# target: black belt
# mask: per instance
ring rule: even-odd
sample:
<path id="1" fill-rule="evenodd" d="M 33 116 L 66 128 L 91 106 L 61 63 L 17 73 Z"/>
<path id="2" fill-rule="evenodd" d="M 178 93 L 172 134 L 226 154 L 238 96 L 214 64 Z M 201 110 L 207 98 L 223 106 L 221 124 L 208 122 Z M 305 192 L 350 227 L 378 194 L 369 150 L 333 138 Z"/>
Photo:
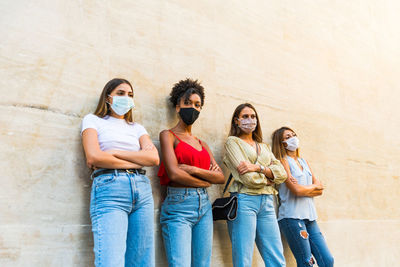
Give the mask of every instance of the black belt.
<path id="1" fill-rule="evenodd" d="M 105 174 L 114 173 L 116 170 L 119 173 L 127 173 L 134 174 L 132 173 L 144 175 L 146 174 L 146 170 L 140 169 L 105 169 L 100 171 L 99 171 L 92 175 L 94 176 L 91 177 L 96 178 L 98 176 Z"/>

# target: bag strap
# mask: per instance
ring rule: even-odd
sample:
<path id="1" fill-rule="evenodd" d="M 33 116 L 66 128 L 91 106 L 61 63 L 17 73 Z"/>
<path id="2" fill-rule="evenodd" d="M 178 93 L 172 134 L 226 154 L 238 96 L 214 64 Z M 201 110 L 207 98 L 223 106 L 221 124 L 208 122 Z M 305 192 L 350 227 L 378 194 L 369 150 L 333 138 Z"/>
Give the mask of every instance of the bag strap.
<path id="1" fill-rule="evenodd" d="M 224 188 L 222 196 L 223 195 L 224 195 L 229 186 L 230 183 L 233 177 L 232 173 L 231 173 L 228 179 Z"/>

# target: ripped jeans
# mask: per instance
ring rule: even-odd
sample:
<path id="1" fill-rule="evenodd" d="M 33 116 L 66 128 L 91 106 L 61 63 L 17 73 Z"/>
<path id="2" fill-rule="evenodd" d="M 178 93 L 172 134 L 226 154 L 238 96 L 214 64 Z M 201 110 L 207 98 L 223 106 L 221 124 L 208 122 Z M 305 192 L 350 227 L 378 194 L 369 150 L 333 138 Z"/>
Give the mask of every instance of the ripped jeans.
<path id="1" fill-rule="evenodd" d="M 319 267 L 332 267 L 334 264 L 334 259 L 328 248 L 328 247 L 316 221 L 303 220 L 299 219 L 285 218 L 278 222 L 281 230 L 289 245 L 296 259 L 298 267 L 302 267 L 313 266 L 314 261 L 312 260 L 312 254 L 316 260 Z"/>

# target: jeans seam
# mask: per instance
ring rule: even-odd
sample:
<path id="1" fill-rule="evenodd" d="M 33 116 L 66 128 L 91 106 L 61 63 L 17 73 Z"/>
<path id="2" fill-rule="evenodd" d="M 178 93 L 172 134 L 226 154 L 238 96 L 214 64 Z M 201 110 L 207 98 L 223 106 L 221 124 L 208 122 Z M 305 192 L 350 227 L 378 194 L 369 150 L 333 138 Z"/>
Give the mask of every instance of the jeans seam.
<path id="1" fill-rule="evenodd" d="M 310 244 L 313 245 L 311 246 L 315 248 L 315 252 L 318 253 L 319 257 L 320 258 L 322 262 L 321 266 L 326 266 L 326 264 L 324 260 L 324 257 L 323 257 L 315 243 L 310 239 Z M 319 265 L 321 264 L 317 262 L 318 266 Z"/>

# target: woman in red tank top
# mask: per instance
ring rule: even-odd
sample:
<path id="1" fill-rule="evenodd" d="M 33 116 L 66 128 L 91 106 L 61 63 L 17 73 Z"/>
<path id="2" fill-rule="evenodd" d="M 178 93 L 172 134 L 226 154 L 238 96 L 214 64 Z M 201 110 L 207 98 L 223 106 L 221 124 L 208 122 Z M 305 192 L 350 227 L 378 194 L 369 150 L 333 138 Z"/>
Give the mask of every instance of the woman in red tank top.
<path id="1" fill-rule="evenodd" d="M 212 239 L 213 224 L 211 206 L 206 189 L 212 184 L 225 182 L 223 174 L 206 143 L 201 141 L 191 134 L 192 125 L 198 117 L 204 103 L 204 88 L 196 81 L 187 79 L 175 84 L 170 95 L 170 100 L 179 115 L 179 121 L 172 129 L 161 131 L 160 136 L 162 162 L 158 174 L 161 184 L 167 186 L 167 196 L 162 205 L 160 219 L 168 263 L 169 266 L 193 266 L 205 267 L 210 266 L 211 261 Z"/>

